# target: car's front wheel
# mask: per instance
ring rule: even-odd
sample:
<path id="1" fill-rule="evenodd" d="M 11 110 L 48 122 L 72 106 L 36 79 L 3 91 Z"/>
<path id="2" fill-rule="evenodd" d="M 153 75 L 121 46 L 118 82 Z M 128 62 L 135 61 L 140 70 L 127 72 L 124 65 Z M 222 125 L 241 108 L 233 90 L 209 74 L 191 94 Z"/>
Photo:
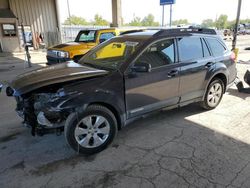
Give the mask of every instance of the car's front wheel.
<path id="1" fill-rule="evenodd" d="M 201 105 L 204 109 L 209 110 L 216 108 L 219 104 L 222 98 L 224 91 L 224 85 L 221 79 L 217 78 L 213 79 L 215 80 L 212 80 L 207 89 L 204 99 L 201 103 Z"/>
<path id="2" fill-rule="evenodd" d="M 68 143 L 74 150 L 82 154 L 93 154 L 101 151 L 105 149 L 113 140 L 117 132 L 117 122 L 115 117 L 113 113 L 107 108 L 103 106 L 97 105 L 90 105 L 84 112 L 78 113 L 72 113 L 68 118 L 65 124 L 65 136 Z"/>

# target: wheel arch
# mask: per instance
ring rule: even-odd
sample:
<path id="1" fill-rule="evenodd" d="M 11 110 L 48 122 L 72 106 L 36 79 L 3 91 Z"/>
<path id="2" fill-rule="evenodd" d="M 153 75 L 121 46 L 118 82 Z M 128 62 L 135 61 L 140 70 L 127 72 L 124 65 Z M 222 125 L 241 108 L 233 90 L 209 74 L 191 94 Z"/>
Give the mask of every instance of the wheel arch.
<path id="1" fill-rule="evenodd" d="M 218 73 L 212 76 L 208 82 L 207 83 L 205 91 L 203 95 L 203 98 L 202 99 L 204 100 L 206 93 L 210 83 L 216 78 L 220 78 L 218 79 L 222 80 L 224 86 L 224 90 L 223 93 L 227 92 L 226 91 L 227 82 L 227 78 L 226 74 L 225 74 L 221 72 L 219 73 Z"/>
<path id="2" fill-rule="evenodd" d="M 87 107 L 93 105 L 99 105 L 103 106 L 107 108 L 113 113 L 116 118 L 118 127 L 118 130 L 122 130 L 121 129 L 123 125 L 121 115 L 120 116 L 119 112 L 115 107 L 108 103 L 104 102 L 91 102 L 93 103 L 89 103 L 87 106 Z"/>

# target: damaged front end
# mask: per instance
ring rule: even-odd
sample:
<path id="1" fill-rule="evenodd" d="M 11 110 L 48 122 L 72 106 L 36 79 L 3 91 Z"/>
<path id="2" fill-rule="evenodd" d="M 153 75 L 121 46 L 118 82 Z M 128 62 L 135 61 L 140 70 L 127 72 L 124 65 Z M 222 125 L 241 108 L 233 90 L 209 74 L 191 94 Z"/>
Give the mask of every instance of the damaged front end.
<path id="1" fill-rule="evenodd" d="M 25 120 L 23 122 L 26 126 L 31 127 L 31 132 L 33 136 L 37 135 L 41 136 L 48 133 L 55 133 L 60 134 L 64 129 L 64 124 L 69 114 L 73 112 L 73 108 L 66 107 L 62 107 L 65 102 L 69 100 L 73 97 L 79 93 L 73 92 L 66 94 L 63 89 L 60 89 L 56 92 L 47 93 L 45 92 L 39 92 L 33 93 L 29 95 L 19 96 L 14 93 L 10 92 L 11 88 L 6 90 L 8 96 L 11 94 L 16 97 L 17 105 L 16 110 L 19 116 Z"/>

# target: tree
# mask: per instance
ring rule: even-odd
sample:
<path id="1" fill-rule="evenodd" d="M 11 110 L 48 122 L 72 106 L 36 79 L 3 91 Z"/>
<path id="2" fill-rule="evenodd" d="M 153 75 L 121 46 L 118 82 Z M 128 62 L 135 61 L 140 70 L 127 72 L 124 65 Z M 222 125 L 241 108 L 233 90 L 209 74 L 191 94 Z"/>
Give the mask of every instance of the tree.
<path id="1" fill-rule="evenodd" d="M 134 26 L 142 26 L 141 19 L 140 17 L 136 17 L 127 25 Z"/>
<path id="2" fill-rule="evenodd" d="M 228 16 L 226 15 L 222 15 L 224 14 L 220 15 L 218 19 L 215 21 L 215 25 L 217 29 L 223 29 L 227 28 L 227 22 Z"/>
<path id="3" fill-rule="evenodd" d="M 89 24 L 84 18 L 73 15 L 72 16 L 67 18 L 64 22 L 64 25 L 88 25 Z"/>
<path id="4" fill-rule="evenodd" d="M 93 25 L 104 26 L 108 26 L 109 24 L 110 23 L 106 20 L 102 18 L 103 17 L 97 14 L 94 16 L 94 20 Z"/>
<path id="5" fill-rule="evenodd" d="M 188 25 L 189 23 L 187 19 L 181 19 L 177 20 L 174 20 L 172 23 L 172 25 L 183 25 L 181 24 L 185 25 Z"/>
<path id="6" fill-rule="evenodd" d="M 155 22 L 154 20 L 154 16 L 152 14 L 148 14 L 147 16 L 143 18 L 142 22 L 142 26 L 159 26 L 160 25 L 159 22 Z"/>
<path id="7" fill-rule="evenodd" d="M 213 20 L 211 19 L 205 19 L 204 21 L 203 19 L 201 26 L 205 28 L 210 28 L 215 26 L 215 24 Z"/>

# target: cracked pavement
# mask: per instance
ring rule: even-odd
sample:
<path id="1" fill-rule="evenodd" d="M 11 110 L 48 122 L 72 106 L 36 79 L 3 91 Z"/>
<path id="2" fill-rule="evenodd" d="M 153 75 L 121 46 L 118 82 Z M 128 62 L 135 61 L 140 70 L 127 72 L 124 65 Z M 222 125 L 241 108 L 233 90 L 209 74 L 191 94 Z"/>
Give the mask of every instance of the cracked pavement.
<path id="1" fill-rule="evenodd" d="M 14 111 L 15 105 L 13 98 L 8 98 L 1 92 L 0 97 L 0 187 L 39 187 L 43 188 L 56 187 L 106 187 L 152 188 L 157 187 L 226 187 L 231 188 L 250 187 L 250 94 L 238 93 L 233 86 L 224 96 L 221 103 L 215 110 L 209 111 L 202 110 L 197 103 L 178 109 L 161 111 L 134 122 L 121 130 L 110 147 L 98 154 L 90 156 L 81 156 L 74 152 L 66 143 L 64 136 L 48 135 L 41 137 L 31 137 L 29 129 L 22 126 L 21 121 Z M 0 81 L 6 76 L 10 78 L 22 70 L 18 63 L 13 71 L 1 72 Z M 250 64 L 237 64 L 241 79 L 246 69 L 250 69 Z"/>

